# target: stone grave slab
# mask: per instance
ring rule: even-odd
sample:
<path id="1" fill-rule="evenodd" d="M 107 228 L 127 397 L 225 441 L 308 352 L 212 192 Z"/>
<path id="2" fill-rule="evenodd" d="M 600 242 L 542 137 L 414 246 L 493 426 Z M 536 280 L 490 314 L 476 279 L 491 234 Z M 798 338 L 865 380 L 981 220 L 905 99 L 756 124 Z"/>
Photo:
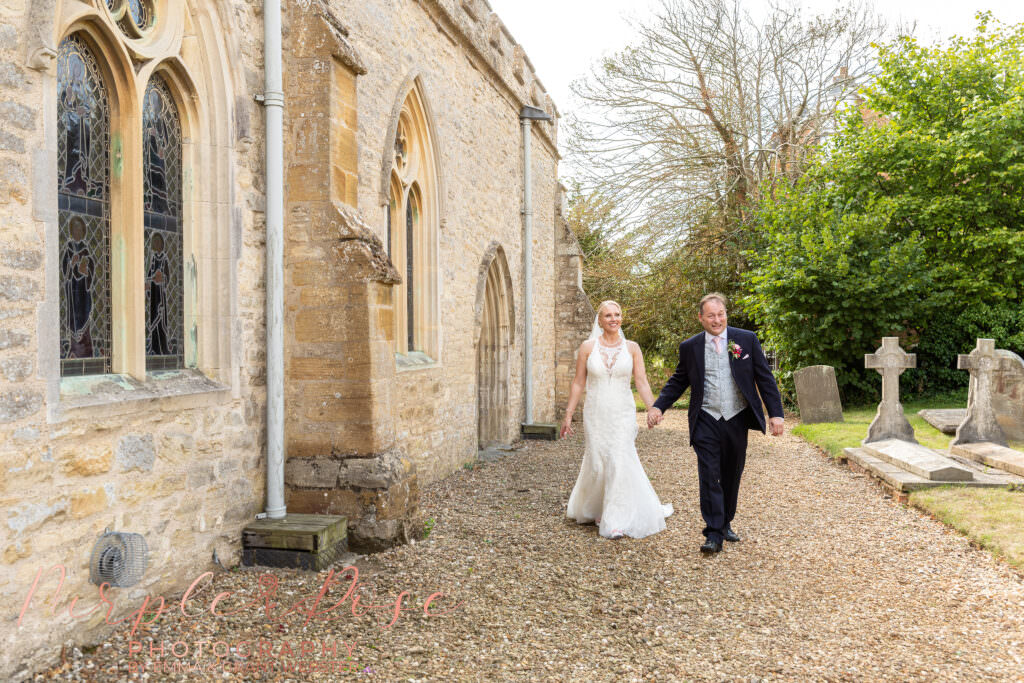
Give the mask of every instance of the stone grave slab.
<path id="1" fill-rule="evenodd" d="M 873 456 L 930 481 L 952 482 L 969 481 L 973 479 L 973 475 L 967 468 L 927 447 L 897 439 L 888 439 L 861 445 L 863 449 Z"/>
<path id="2" fill-rule="evenodd" d="M 967 409 L 925 409 L 919 411 L 918 415 L 928 423 L 940 431 L 946 434 L 954 435 L 958 427 L 966 417 Z"/>
<path id="3" fill-rule="evenodd" d="M 1020 486 L 1024 485 L 1024 477 L 996 469 L 965 459 L 961 461 L 950 457 L 954 462 L 972 474 L 973 479 L 962 481 L 952 482 L 927 479 L 880 458 L 863 446 L 844 449 L 844 454 L 852 469 L 864 471 L 898 493 L 907 493 L 917 490 L 953 484 L 968 487 L 1006 487 L 1011 485 Z"/>
<path id="4" fill-rule="evenodd" d="M 871 454 L 863 447 L 843 449 L 849 463 L 854 464 L 899 492 L 905 492 L 942 485 L 938 482 L 926 479 L 903 469 Z"/>
<path id="5" fill-rule="evenodd" d="M 1012 474 L 1024 477 L 1024 453 L 1001 445 L 989 442 L 974 443 L 953 445 L 949 448 L 951 453 L 988 466 L 1008 472 Z"/>
<path id="6" fill-rule="evenodd" d="M 816 365 L 802 368 L 794 372 L 793 375 L 801 422 L 806 423 L 843 422 L 842 407 L 834 367 L 826 365 Z"/>

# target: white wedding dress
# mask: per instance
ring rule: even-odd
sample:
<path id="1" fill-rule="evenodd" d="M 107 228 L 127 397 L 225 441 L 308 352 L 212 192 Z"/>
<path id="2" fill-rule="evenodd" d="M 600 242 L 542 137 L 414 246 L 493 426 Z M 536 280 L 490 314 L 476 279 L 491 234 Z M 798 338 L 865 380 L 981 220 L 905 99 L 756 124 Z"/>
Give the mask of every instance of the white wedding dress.
<path id="1" fill-rule="evenodd" d="M 622 336 L 615 347 L 605 347 L 598 338 L 587 360 L 586 394 L 583 412 L 585 449 L 580 472 L 568 502 L 566 516 L 582 524 L 598 521 L 600 535 L 609 538 L 624 536 L 640 538 L 665 530 L 665 518 L 673 513 L 673 505 L 661 503 L 642 467 L 635 446 L 635 440 L 638 432 L 636 410 L 630 383 L 633 371 L 633 361 Z"/>

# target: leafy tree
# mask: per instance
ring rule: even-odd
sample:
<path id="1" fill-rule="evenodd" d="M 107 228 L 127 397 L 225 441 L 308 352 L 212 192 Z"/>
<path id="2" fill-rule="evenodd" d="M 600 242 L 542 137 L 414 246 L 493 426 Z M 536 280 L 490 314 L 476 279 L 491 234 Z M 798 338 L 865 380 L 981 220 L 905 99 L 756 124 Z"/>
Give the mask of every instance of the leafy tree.
<path id="1" fill-rule="evenodd" d="M 953 39 L 947 47 L 924 47 L 908 36 L 880 49 L 880 76 L 863 91 L 863 104 L 850 109 L 844 125 L 827 149 L 789 190 L 761 204 L 762 247 L 750 254 L 752 269 L 746 279 L 753 292 L 745 302 L 782 357 L 785 370 L 816 363 L 834 364 L 847 400 L 877 395 L 877 386 L 863 372 L 863 354 L 876 348 L 881 336 L 899 334 L 920 354 L 919 371 L 908 373 L 908 385 L 926 393 L 937 393 L 966 384 L 967 373 L 955 370 L 955 352 L 968 352 L 974 345 L 971 335 L 994 336 L 1002 347 L 1019 343 L 1019 336 L 1008 335 L 1007 320 L 1016 320 L 1024 297 L 1024 192 L 1024 24 L 1007 28 L 982 13 L 974 36 Z"/>

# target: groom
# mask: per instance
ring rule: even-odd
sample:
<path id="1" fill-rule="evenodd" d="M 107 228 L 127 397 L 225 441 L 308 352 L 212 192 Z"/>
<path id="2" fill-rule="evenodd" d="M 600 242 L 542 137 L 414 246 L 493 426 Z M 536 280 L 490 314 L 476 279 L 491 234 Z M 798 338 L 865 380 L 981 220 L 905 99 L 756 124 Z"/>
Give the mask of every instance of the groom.
<path id="1" fill-rule="evenodd" d="M 705 553 L 721 552 L 723 540 L 734 542 L 741 540 L 729 526 L 736 512 L 739 485 L 746 458 L 747 430 L 752 429 L 766 430 L 765 419 L 761 408 L 762 398 L 770 416 L 771 433 L 775 436 L 783 434 L 783 409 L 779 390 L 754 332 L 727 326 L 726 300 L 723 294 L 709 293 L 700 300 L 698 318 L 705 331 L 682 342 L 679 348 L 679 364 L 648 413 L 647 420 L 649 429 L 660 423 L 664 413 L 690 387 L 691 391 L 689 407 L 690 443 L 697 454 L 701 512 L 706 525 L 703 531 L 706 541 L 699 549 Z"/>

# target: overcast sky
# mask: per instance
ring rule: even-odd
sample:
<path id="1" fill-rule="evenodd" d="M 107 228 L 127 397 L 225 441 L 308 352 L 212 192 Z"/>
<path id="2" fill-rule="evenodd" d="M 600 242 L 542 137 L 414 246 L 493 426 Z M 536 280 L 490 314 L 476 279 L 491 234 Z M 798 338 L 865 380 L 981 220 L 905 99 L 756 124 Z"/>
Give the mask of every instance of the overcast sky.
<path id="1" fill-rule="evenodd" d="M 642 18 L 649 15 L 653 0 L 489 0 L 494 11 L 498 13 L 513 36 L 523 46 L 538 74 L 563 116 L 573 109 L 573 104 L 569 92 L 569 84 L 589 70 L 590 66 L 604 54 L 615 52 L 628 43 L 633 36 L 625 17 Z M 1009 23 L 1024 22 L 1024 0 L 997 0 L 986 2 L 979 0 L 888 0 L 876 3 L 876 10 L 886 16 L 891 23 L 917 21 L 917 37 L 924 42 L 931 42 L 956 34 L 970 34 L 975 24 L 974 15 L 978 10 L 991 10 L 997 19 Z M 804 0 L 803 7 L 817 13 L 828 13 L 838 4 L 833 0 Z M 765 0 L 748 0 L 745 4 L 754 12 L 769 6 Z"/>

